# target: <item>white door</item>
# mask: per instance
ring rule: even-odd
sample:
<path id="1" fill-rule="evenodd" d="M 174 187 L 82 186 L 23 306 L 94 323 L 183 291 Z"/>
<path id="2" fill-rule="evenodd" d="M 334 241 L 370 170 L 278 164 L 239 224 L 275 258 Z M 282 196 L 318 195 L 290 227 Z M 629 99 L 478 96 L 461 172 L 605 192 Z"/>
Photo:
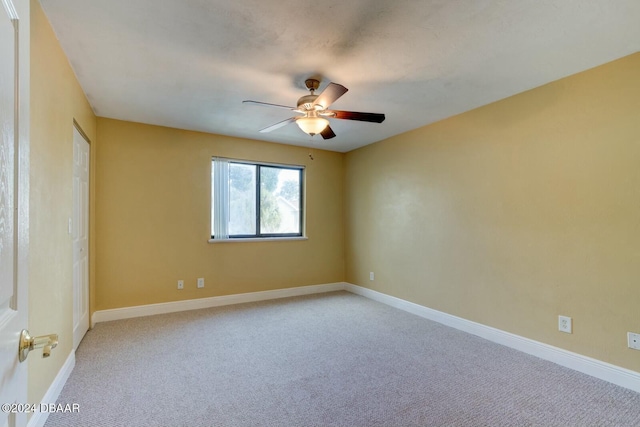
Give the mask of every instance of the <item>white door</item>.
<path id="1" fill-rule="evenodd" d="M 28 211 L 27 207 L 28 159 L 23 148 L 25 135 L 19 134 L 25 125 L 20 123 L 18 115 L 19 107 L 18 98 L 20 91 L 18 85 L 18 75 L 24 78 L 25 74 L 18 69 L 18 53 L 19 19 L 12 0 L 0 0 L 0 83 L 0 404 L 15 404 L 26 403 L 27 364 L 18 362 L 18 344 L 21 330 L 27 326 L 27 285 L 25 272 L 28 247 Z M 3 406 L 0 416 L 0 426 L 24 425 L 27 421 L 24 414 L 7 412 L 7 407 Z"/>
<path id="2" fill-rule="evenodd" d="M 75 126 L 74 128 L 73 141 L 74 148 L 73 153 L 74 170 L 73 177 L 73 217 L 72 221 L 73 249 L 73 324 L 74 349 L 77 348 L 89 327 L 89 301 L 88 297 L 89 287 L 89 248 L 88 243 L 89 221 L 89 184 L 90 148 L 89 144 Z"/>

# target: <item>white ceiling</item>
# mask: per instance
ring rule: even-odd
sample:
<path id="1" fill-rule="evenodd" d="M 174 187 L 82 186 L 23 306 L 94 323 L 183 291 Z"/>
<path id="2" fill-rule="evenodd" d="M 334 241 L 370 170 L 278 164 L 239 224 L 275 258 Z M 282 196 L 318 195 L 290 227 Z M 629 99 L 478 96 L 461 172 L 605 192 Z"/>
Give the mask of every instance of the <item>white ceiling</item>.
<path id="1" fill-rule="evenodd" d="M 45 11 L 97 116 L 345 152 L 570 75 L 640 50 L 640 0 L 254 0 L 40 0 Z M 242 104 L 245 99 L 295 106 L 298 98 L 307 93 L 303 80 L 315 75 L 322 77 L 321 89 L 331 81 L 345 85 L 350 91 L 332 105 L 333 109 L 386 113 L 386 121 L 381 124 L 331 119 L 331 125 L 337 136 L 330 140 L 307 136 L 294 123 L 266 134 L 257 130 L 292 116 L 291 111 Z"/>

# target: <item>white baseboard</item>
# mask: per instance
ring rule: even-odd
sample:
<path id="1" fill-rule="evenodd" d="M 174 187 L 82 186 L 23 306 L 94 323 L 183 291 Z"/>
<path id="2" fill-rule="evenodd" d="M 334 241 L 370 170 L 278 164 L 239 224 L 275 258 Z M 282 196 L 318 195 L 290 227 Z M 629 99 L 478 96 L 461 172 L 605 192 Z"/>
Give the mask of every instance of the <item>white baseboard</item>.
<path id="1" fill-rule="evenodd" d="M 248 293 L 172 302 L 97 311 L 92 315 L 92 326 L 99 322 L 214 307 L 320 293 L 345 290 L 442 324 L 483 338 L 488 340 L 520 351 L 635 391 L 640 393 L 640 373 L 546 344 L 436 310 L 359 286 L 343 282 L 315 285 Z"/>
<path id="2" fill-rule="evenodd" d="M 298 296 L 344 290 L 346 284 L 342 282 L 335 283 L 306 286 L 248 293 L 204 298 L 146 305 L 104 310 L 94 312 L 92 318 L 92 328 L 96 323 L 137 317 L 161 314 L 221 306 Z"/>
<path id="3" fill-rule="evenodd" d="M 346 283 L 343 288 L 348 291 L 428 319 L 480 337 L 488 340 L 523 352 L 629 389 L 640 393 L 640 373 L 595 359 L 523 337 L 439 311 L 353 284 Z"/>
<path id="4" fill-rule="evenodd" d="M 41 404 L 55 404 L 63 388 L 75 366 L 75 351 L 72 350 L 47 391 L 42 399 Z M 29 420 L 27 426 L 30 427 L 43 427 L 48 419 L 49 413 L 47 412 L 40 412 L 38 411 L 33 413 L 32 417 Z"/>

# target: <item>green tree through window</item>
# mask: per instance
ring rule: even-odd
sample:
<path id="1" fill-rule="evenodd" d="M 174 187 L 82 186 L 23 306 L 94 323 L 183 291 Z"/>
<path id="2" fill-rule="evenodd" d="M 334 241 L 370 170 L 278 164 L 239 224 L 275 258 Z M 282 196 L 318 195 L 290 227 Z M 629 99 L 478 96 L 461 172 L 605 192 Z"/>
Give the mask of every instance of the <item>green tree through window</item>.
<path id="1" fill-rule="evenodd" d="M 267 167 L 260 167 L 260 183 L 261 187 L 260 196 L 260 228 L 263 233 L 274 233 L 278 231 L 281 224 L 281 216 L 275 192 L 279 181 L 279 177 L 281 170 L 277 168 Z"/>

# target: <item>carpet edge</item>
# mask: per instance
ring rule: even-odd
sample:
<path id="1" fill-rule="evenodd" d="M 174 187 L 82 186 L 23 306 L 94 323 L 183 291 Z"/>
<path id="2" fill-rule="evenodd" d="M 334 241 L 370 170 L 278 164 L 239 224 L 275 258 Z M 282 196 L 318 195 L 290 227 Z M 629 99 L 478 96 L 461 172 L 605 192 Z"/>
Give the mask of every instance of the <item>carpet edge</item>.
<path id="1" fill-rule="evenodd" d="M 480 337 L 488 340 L 523 352 L 588 375 L 640 393 L 640 373 L 596 359 L 501 330 L 436 310 L 370 289 L 345 282 L 344 290 L 382 303 L 439 323 Z"/>

